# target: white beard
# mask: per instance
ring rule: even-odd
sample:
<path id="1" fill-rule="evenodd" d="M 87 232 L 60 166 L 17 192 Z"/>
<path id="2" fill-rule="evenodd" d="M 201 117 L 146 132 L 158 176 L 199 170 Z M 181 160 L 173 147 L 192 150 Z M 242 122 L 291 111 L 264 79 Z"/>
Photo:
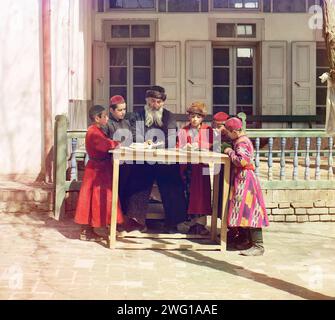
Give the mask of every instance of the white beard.
<path id="1" fill-rule="evenodd" d="M 149 106 L 145 105 L 144 107 L 145 111 L 145 124 L 147 127 L 151 127 L 154 124 L 158 125 L 156 126 L 162 127 L 163 125 L 162 119 L 163 115 L 163 107 L 162 107 L 158 110 L 152 110 Z"/>

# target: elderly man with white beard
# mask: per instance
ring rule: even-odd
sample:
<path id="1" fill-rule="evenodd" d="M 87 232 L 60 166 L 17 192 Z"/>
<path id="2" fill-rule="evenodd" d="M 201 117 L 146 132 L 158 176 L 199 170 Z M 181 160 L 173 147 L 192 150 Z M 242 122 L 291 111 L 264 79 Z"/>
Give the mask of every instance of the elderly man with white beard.
<path id="1" fill-rule="evenodd" d="M 131 181 L 128 187 L 128 205 L 126 214 L 130 217 L 136 219 L 143 227 L 143 231 L 145 228 L 145 221 L 150 195 L 154 181 L 156 180 L 162 200 L 165 214 L 165 223 L 166 231 L 170 233 L 178 232 L 178 224 L 186 220 L 187 206 L 179 169 L 179 164 L 151 164 L 146 162 L 142 164 L 135 164 Z M 164 108 L 164 103 L 167 97 L 164 88 L 157 86 L 152 86 L 146 93 L 146 104 L 142 111 L 135 112 L 130 120 L 136 142 L 153 142 L 162 141 L 166 148 L 176 147 L 177 127 L 175 116 L 169 111 Z"/>

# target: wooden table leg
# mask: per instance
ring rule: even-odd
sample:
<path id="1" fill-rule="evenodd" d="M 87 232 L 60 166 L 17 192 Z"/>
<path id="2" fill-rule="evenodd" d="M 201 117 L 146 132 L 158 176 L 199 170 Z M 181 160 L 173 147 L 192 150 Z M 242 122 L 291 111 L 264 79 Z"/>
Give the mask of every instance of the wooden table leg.
<path id="1" fill-rule="evenodd" d="M 229 188 L 230 184 L 230 161 L 228 158 L 227 160 L 224 164 L 224 172 L 223 187 L 222 208 L 221 229 L 221 233 L 220 237 L 221 243 L 221 251 L 222 251 L 226 250 L 227 234 L 227 227 L 228 207 Z"/>
<path id="2" fill-rule="evenodd" d="M 219 188 L 220 172 L 217 172 L 220 165 L 221 164 L 214 164 L 213 177 L 213 199 L 211 223 L 211 240 L 213 241 L 217 241 L 217 226 L 218 210 L 219 192 Z"/>
<path id="3" fill-rule="evenodd" d="M 112 181 L 112 196 L 111 215 L 110 236 L 110 247 L 111 249 L 115 248 L 116 244 L 116 231 L 117 221 L 118 199 L 118 195 L 119 173 L 119 160 L 117 159 L 113 159 L 112 164 L 112 170 L 113 174 Z"/>

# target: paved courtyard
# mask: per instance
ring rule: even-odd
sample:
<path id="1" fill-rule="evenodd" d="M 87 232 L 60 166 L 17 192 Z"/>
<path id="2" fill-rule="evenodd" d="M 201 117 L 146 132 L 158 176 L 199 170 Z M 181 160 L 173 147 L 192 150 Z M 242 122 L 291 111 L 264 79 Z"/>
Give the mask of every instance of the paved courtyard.
<path id="1" fill-rule="evenodd" d="M 237 251 L 222 252 L 216 251 L 163 251 L 141 250 L 110 250 L 102 244 L 77 241 L 79 229 L 70 219 L 58 222 L 44 214 L 11 214 L 1 213 L 0 218 L 0 299 L 134 299 L 138 300 L 155 299 L 301 299 L 335 299 L 335 223 L 313 223 L 295 224 L 273 223 L 264 232 L 266 251 L 263 257 L 244 257 L 239 255 Z"/>

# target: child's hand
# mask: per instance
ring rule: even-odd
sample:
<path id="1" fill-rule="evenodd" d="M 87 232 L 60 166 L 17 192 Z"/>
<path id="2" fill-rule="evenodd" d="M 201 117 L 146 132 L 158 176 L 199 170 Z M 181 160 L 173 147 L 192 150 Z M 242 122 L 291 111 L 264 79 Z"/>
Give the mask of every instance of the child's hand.
<path id="1" fill-rule="evenodd" d="M 232 150 L 232 146 L 228 143 L 227 142 L 223 142 L 221 146 L 221 151 L 224 153 L 226 153 L 227 148 L 228 149 Z"/>
<path id="2" fill-rule="evenodd" d="M 224 154 L 229 154 L 229 152 L 233 151 L 233 149 L 228 147 L 224 149 Z"/>

